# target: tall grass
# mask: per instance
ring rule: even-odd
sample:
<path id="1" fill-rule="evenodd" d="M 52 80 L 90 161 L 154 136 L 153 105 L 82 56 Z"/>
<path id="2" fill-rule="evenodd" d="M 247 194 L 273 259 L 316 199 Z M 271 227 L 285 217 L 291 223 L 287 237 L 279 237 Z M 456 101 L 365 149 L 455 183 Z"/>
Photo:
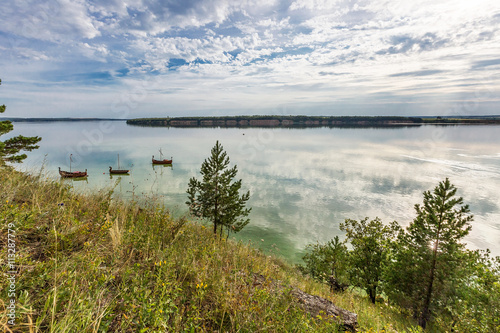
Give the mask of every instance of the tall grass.
<path id="1" fill-rule="evenodd" d="M 331 294 L 327 287 L 304 277 L 290 265 L 272 256 L 267 256 L 249 245 L 214 237 L 210 229 L 201 223 L 184 218 L 174 220 L 167 209 L 154 203 L 139 204 L 112 199 L 112 189 L 85 195 L 75 193 L 66 185 L 39 176 L 29 176 L 1 166 L 0 171 L 0 219 L 2 223 L 0 234 L 0 260 L 6 262 L 8 225 L 13 222 L 16 235 L 16 326 L 8 325 L 6 318 L 8 298 L 5 278 L 1 280 L 0 309 L 2 316 L 1 324 L 6 332 L 270 332 L 336 332 L 340 329 L 332 318 L 314 317 L 305 312 L 286 286 L 298 287 L 306 292 L 328 298 L 341 307 L 359 314 L 360 331 L 381 332 L 403 332 L 414 324 L 393 309 L 383 304 L 371 305 L 368 300 L 356 293 Z M 281 282 L 285 289 L 279 289 L 270 284 L 254 285 L 254 272 Z M 2 273 L 7 275 L 7 265 L 2 265 Z"/>

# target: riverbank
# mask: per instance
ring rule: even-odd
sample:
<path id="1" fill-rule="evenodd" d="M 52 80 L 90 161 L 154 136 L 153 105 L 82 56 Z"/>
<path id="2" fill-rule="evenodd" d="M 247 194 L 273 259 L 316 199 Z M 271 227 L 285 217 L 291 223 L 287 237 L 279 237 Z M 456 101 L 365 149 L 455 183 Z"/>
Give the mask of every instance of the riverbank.
<path id="1" fill-rule="evenodd" d="M 419 126 L 425 124 L 443 125 L 476 124 L 500 124 L 500 117 L 491 117 L 487 116 L 483 117 L 425 117 L 372 116 L 270 116 L 234 116 L 212 117 L 189 117 L 145 118 L 131 119 L 127 120 L 127 124 L 139 126 L 164 127 L 268 127 L 272 128 L 276 127 L 293 128 L 318 127 L 385 127 L 408 126 Z"/>
<path id="2" fill-rule="evenodd" d="M 30 176 L 1 166 L 0 171 L 0 217 L 4 222 L 1 231 L 1 261 L 7 263 L 8 249 L 15 248 L 16 260 L 2 266 L 3 276 L 12 275 L 14 291 L 11 296 L 3 278 L 0 311 L 9 315 L 8 304 L 14 304 L 15 325 L 8 325 L 7 316 L 2 315 L 2 326 L 15 332 L 46 331 L 88 332 L 95 331 L 124 332 L 202 331 L 329 332 L 336 330 L 335 320 L 324 315 L 313 316 L 304 310 L 289 289 L 276 289 L 272 283 L 255 285 L 253 277 L 257 274 L 329 300 L 338 306 L 358 314 L 359 330 L 375 332 L 386 328 L 386 332 L 403 332 L 413 323 L 383 302 L 373 305 L 364 297 L 355 292 L 332 294 L 326 285 L 319 284 L 301 275 L 295 268 L 272 256 L 267 256 L 246 243 L 215 239 L 208 227 L 195 221 L 172 218 L 168 210 L 151 200 L 145 205 L 111 199 L 111 190 L 82 195 L 76 193 L 68 186 L 37 176 Z"/>

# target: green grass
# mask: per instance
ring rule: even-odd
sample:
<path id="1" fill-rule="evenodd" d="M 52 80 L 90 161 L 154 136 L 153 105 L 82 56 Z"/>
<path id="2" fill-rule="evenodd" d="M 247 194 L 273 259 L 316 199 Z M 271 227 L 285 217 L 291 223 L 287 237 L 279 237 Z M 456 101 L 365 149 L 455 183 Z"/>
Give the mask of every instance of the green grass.
<path id="1" fill-rule="evenodd" d="M 7 325 L 7 306 L 10 299 L 5 277 L 0 282 L 0 309 L 1 315 L 0 325 L 7 332 L 305 332 L 335 332 L 339 329 L 332 318 L 312 317 L 304 311 L 290 293 L 290 289 L 278 290 L 271 285 L 253 286 L 253 272 L 281 282 L 285 286 L 297 287 L 306 292 L 332 300 L 335 304 L 358 314 L 360 332 L 417 332 L 411 329 L 415 324 L 396 309 L 382 303 L 374 305 L 359 293 L 351 292 L 332 294 L 327 287 L 301 275 L 295 268 L 275 257 L 267 255 L 241 242 L 225 241 L 213 236 L 211 227 L 187 218 L 173 219 L 167 209 L 152 201 L 143 205 L 113 199 L 111 190 L 84 195 L 75 193 L 66 185 L 39 176 L 29 176 L 0 165 L 0 258 L 3 276 L 7 273 L 8 234 L 15 232 L 16 268 L 16 325 Z"/>

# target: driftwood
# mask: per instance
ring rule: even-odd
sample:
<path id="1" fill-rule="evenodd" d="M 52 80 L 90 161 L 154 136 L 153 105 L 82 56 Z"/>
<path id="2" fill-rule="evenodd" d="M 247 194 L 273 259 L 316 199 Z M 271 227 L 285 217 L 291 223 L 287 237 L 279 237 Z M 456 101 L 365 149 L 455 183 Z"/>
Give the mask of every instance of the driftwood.
<path id="1" fill-rule="evenodd" d="M 357 322 L 357 314 L 351 312 L 338 307 L 328 300 L 321 297 L 309 294 L 295 287 L 292 287 L 291 293 L 298 301 L 304 309 L 314 317 L 321 315 L 330 317 L 331 316 L 347 330 L 352 332 L 356 332 Z M 278 282 L 268 279 L 262 275 L 253 273 L 253 286 L 255 287 L 261 285 L 268 285 L 277 290 L 283 290 L 285 287 Z"/>

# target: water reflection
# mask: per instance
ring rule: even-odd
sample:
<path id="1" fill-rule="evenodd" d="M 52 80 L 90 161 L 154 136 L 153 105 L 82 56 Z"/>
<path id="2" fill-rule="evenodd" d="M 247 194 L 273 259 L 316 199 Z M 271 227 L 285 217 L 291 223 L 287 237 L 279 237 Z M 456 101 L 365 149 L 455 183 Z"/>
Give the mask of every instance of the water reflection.
<path id="1" fill-rule="evenodd" d="M 40 149 L 31 153 L 25 165 L 37 169 L 45 158 L 45 168 L 57 177 L 57 168 L 67 166 L 69 153 L 79 157 L 75 169 L 88 169 L 89 178 L 83 182 L 72 182 L 73 187 L 80 191 L 115 187 L 116 194 L 129 199 L 145 197 L 163 202 L 177 215 L 185 214 L 189 177 L 199 177 L 200 164 L 208 157 L 216 139 L 222 143 L 233 164 L 238 164 L 238 177 L 243 179 L 243 190 L 250 190 L 251 222 L 237 237 L 243 240 L 251 240 L 258 246 L 267 250 L 273 249 L 292 261 L 299 261 L 302 249 L 309 243 L 317 241 L 324 242 L 341 233 L 337 226 L 346 218 L 380 217 L 385 222 L 396 220 L 406 226 L 414 217 L 414 204 L 422 202 L 422 192 L 433 188 L 440 181 L 448 176 L 475 215 L 472 232 L 467 239 L 470 247 L 490 248 L 494 254 L 500 255 L 500 200 L 498 192 L 500 185 L 500 139 L 497 134 L 500 126 L 463 126 L 443 127 L 427 126 L 391 129 L 361 129 L 337 128 L 283 129 L 152 128 L 127 126 L 124 122 L 115 122 L 105 127 L 97 122 L 59 123 L 16 123 L 14 134 L 38 135 L 43 138 Z M 160 149 L 175 162 L 171 165 L 153 165 L 150 158 Z M 116 154 L 120 155 L 121 168 L 131 170 L 129 175 L 109 175 L 108 167 L 116 162 Z"/>

